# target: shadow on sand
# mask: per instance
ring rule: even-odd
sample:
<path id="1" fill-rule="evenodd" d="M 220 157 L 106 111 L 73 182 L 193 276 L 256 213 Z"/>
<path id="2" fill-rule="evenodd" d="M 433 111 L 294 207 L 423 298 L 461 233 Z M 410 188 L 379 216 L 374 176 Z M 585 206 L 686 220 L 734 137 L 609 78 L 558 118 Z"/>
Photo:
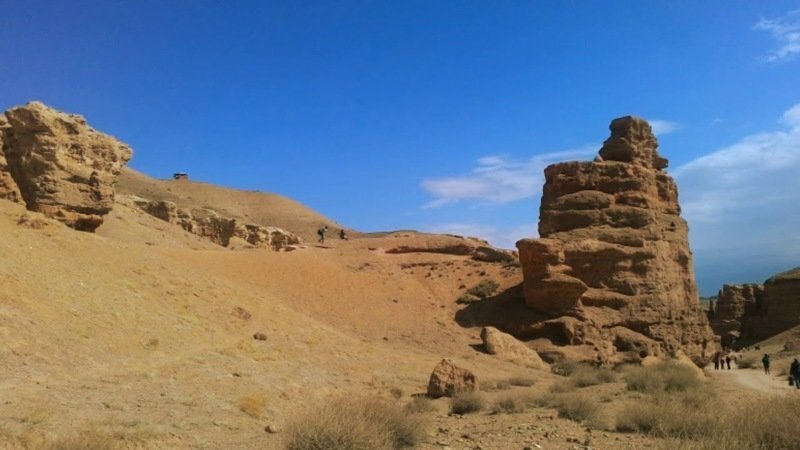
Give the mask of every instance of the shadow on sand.
<path id="1" fill-rule="evenodd" d="M 471 303 L 456 312 L 455 319 L 458 324 L 465 328 L 492 326 L 523 340 L 532 336 L 526 336 L 531 325 L 547 319 L 548 317 L 531 309 L 525 304 L 522 291 L 522 283 L 483 300 Z"/>

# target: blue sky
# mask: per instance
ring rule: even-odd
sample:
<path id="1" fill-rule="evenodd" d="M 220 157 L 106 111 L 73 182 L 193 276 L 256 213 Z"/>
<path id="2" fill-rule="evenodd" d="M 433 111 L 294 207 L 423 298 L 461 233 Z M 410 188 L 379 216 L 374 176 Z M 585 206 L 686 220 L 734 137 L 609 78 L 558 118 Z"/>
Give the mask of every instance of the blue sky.
<path id="1" fill-rule="evenodd" d="M 408 228 L 479 235 L 508 248 L 520 237 L 535 236 L 543 167 L 558 160 L 591 158 L 607 136 L 610 119 L 631 113 L 653 121 L 670 168 L 678 181 L 702 293 L 714 293 L 723 282 L 759 281 L 778 271 L 800 265 L 800 65 L 800 1 L 614 2 L 375 2 L 157 2 L 153 1 L 51 2 L 0 0 L 0 109 L 35 99 L 85 116 L 93 126 L 131 144 L 136 152 L 131 166 L 157 178 L 186 170 L 196 180 L 279 193 L 300 201 L 346 225 L 366 231 Z"/>

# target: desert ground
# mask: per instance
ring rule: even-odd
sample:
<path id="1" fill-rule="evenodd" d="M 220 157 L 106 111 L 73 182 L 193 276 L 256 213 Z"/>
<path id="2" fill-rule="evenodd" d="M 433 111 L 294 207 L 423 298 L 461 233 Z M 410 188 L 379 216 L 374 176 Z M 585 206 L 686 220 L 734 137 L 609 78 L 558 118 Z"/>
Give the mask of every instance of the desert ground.
<path id="1" fill-rule="evenodd" d="M 315 230 L 324 223 L 338 231 L 339 224 L 281 196 L 230 190 L 191 181 L 155 180 L 127 169 L 118 180 L 116 205 L 96 233 L 80 233 L 17 204 L 0 200 L 0 332 L 3 341 L 0 370 L 0 448 L 284 448 L 292 421 L 307 409 L 336 398 L 378 397 L 398 407 L 420 402 L 421 434 L 413 444 L 422 449 L 655 448 L 674 445 L 682 436 L 666 433 L 620 431 L 613 416 L 631 402 L 647 403 L 649 398 L 627 388 L 625 368 L 596 376 L 600 369 L 578 368 L 592 381 L 574 383 L 572 377 L 526 367 L 483 352 L 479 333 L 499 304 L 512 312 L 522 309 L 520 269 L 514 264 L 476 261 L 468 255 L 450 254 L 447 249 L 466 238 L 407 232 L 364 234 L 348 229 L 350 240 L 340 240 L 333 232 L 322 244 L 315 241 Z M 255 222 L 278 224 L 304 238 L 294 251 L 223 248 L 133 207 L 132 196 L 191 202 Z M 735 410 L 752 401 L 796 395 L 783 381 L 783 375 L 765 376 L 757 368 L 707 372 L 698 391 L 723 400 L 720 407 Z M 474 372 L 483 386 L 478 411 L 452 415 L 450 399 L 422 400 L 432 368 L 444 357 Z M 487 318 L 464 312 L 476 306 L 457 301 L 467 289 L 489 279 L 497 283 L 497 291 L 485 299 Z M 585 397 L 597 408 L 584 418 L 560 411 L 556 399 L 568 395 Z M 778 353 L 798 336 L 790 333 L 763 343 L 764 349 Z M 779 373 L 788 360 L 776 360 L 774 373 Z"/>

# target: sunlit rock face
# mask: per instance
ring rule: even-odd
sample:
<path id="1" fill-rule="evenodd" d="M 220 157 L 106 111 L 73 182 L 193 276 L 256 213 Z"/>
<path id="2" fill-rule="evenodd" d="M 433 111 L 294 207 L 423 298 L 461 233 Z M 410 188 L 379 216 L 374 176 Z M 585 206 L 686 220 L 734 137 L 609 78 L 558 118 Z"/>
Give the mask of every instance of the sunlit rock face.
<path id="1" fill-rule="evenodd" d="M 642 119 L 628 116 L 611 121 L 611 133 L 593 162 L 577 161 L 554 164 L 546 168 L 539 224 L 539 239 L 523 239 L 517 243 L 524 277 L 524 297 L 528 306 L 553 318 L 530 325 L 525 334 L 530 338 L 539 338 L 540 350 L 552 354 L 559 350 L 544 345 L 580 347 L 581 351 L 564 348 L 563 355 L 608 362 L 636 360 L 648 356 L 667 356 L 682 350 L 698 364 L 705 364 L 717 348 L 707 317 L 700 307 L 688 238 L 687 222 L 681 218 L 676 183 L 664 170 L 669 162 L 658 154 L 658 144 L 649 124 Z"/>

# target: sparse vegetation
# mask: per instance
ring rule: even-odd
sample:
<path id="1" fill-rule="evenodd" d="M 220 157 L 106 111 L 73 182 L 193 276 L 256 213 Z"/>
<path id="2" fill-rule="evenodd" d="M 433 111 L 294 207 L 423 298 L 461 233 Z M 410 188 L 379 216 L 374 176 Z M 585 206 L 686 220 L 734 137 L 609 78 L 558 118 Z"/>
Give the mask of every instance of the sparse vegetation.
<path id="1" fill-rule="evenodd" d="M 529 387 L 535 384 L 535 380 L 533 378 L 526 376 L 516 376 L 508 379 L 508 383 L 512 386 L 525 387 Z"/>
<path id="2" fill-rule="evenodd" d="M 419 414 L 429 412 L 436 411 L 437 409 L 433 402 L 428 398 L 424 396 L 415 396 L 404 408 L 406 412 L 413 414 Z"/>
<path id="3" fill-rule="evenodd" d="M 496 292 L 499 287 L 499 284 L 493 280 L 485 279 L 469 289 L 457 299 L 457 303 L 462 304 L 466 304 L 484 300 Z"/>
<path id="4" fill-rule="evenodd" d="M 551 372 L 555 374 L 565 376 L 569 376 L 579 367 L 579 363 L 567 360 L 556 362 L 551 365 Z"/>
<path id="5" fill-rule="evenodd" d="M 578 422 L 583 422 L 589 424 L 593 424 L 599 422 L 600 406 L 589 394 L 584 392 L 578 392 L 554 395 L 547 395 L 537 398 L 536 403 L 540 406 L 555 408 L 560 417 L 572 420 Z"/>
<path id="6" fill-rule="evenodd" d="M 391 394 L 393 398 L 398 399 L 400 399 L 403 395 L 403 391 L 401 388 L 397 387 L 393 387 L 390 391 Z"/>
<path id="7" fill-rule="evenodd" d="M 507 395 L 495 401 L 491 409 L 492 414 L 498 414 L 502 413 L 509 414 L 524 412 L 526 408 L 534 404 L 533 398 L 527 395 Z"/>
<path id="8" fill-rule="evenodd" d="M 507 390 L 511 388 L 511 383 L 507 380 L 488 380 L 481 382 L 480 386 L 481 390 L 489 392 L 494 391 Z"/>
<path id="9" fill-rule="evenodd" d="M 551 392 L 559 393 L 570 392 L 578 388 L 591 386 L 613 382 L 616 378 L 616 373 L 612 370 L 608 368 L 596 367 L 589 366 L 585 364 L 570 364 L 557 368 L 567 374 L 568 378 L 555 383 L 550 388 Z"/>
<path id="10" fill-rule="evenodd" d="M 649 367 L 629 367 L 626 371 L 624 378 L 628 390 L 651 394 L 655 394 L 661 392 L 680 392 L 701 386 L 703 382 L 697 375 L 694 369 L 685 365 L 671 361 L 665 361 Z"/>
<path id="11" fill-rule="evenodd" d="M 403 408 L 376 397 L 343 397 L 325 403 L 318 407 L 304 411 L 292 420 L 287 427 L 285 445 L 285 450 L 324 450 L 391 449 L 411 447 L 422 441 L 426 435 L 426 426 L 424 416 L 417 414 L 409 414 Z"/>
<path id="12" fill-rule="evenodd" d="M 450 404 L 451 413 L 456 414 L 466 414 L 480 411 L 484 409 L 486 402 L 484 396 L 478 392 L 463 392 L 451 398 L 451 406 Z"/>

